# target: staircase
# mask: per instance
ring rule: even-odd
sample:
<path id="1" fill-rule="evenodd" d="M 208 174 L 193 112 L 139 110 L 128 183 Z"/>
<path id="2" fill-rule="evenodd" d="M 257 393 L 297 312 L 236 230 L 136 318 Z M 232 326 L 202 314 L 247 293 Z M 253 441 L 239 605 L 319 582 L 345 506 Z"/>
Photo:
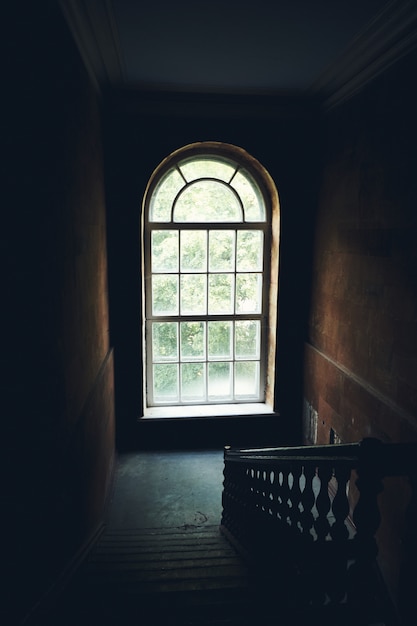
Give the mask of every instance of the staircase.
<path id="1" fill-rule="evenodd" d="M 249 575 L 247 567 L 216 526 L 186 526 L 177 528 L 110 530 L 104 532 L 76 580 L 61 601 L 59 606 L 48 619 L 48 624 L 62 626 L 124 625 L 134 626 L 206 626 L 232 626 L 255 623 L 250 619 L 251 605 Z"/>
<path id="2" fill-rule="evenodd" d="M 190 486 L 197 484 L 201 493 L 200 477 L 207 483 L 210 467 L 174 457 L 170 467 L 157 455 L 155 467 L 164 466 L 158 480 L 147 456 L 139 473 L 133 472 L 133 494 L 140 494 L 140 501 L 129 500 L 126 489 L 119 489 L 118 501 L 127 503 L 121 517 L 113 517 L 76 576 L 59 598 L 56 606 L 36 615 L 35 626 L 250 626 L 259 624 L 270 626 L 397 626 L 396 617 L 388 604 L 375 568 L 376 546 L 374 535 L 379 522 L 377 498 L 383 475 L 410 475 L 416 487 L 413 463 L 417 449 L 366 442 L 341 446 L 239 450 L 226 449 L 224 458 L 223 511 L 220 528 L 216 523 L 217 515 L 204 496 L 197 505 L 211 514 L 206 516 L 195 507 L 197 502 Z M 360 497 L 351 502 L 348 488 L 355 469 Z M 126 519 L 154 521 L 148 526 L 127 527 Z M 147 493 L 151 496 L 153 517 L 146 517 Z M 196 523 L 177 521 L 187 513 L 193 515 Z M 176 493 L 189 502 L 179 506 Z M 411 500 L 410 509 L 415 520 L 415 499 Z M 194 477 L 190 484 L 185 480 L 191 469 Z M 171 522 L 156 528 L 158 520 Z M 144 485 L 138 486 L 138 476 L 143 477 Z M 199 465 L 202 475 L 195 478 Z M 174 491 L 179 484 L 183 491 Z"/>
<path id="3" fill-rule="evenodd" d="M 279 587 L 282 583 L 271 572 L 253 573 L 216 526 L 187 526 L 176 528 L 109 530 L 104 532 L 75 580 L 50 615 L 38 616 L 37 626 L 250 626 L 260 624 L 267 626 L 349 626 L 365 624 L 375 626 L 387 626 L 384 620 L 361 620 L 360 614 L 344 613 L 325 613 L 320 609 L 284 606 Z"/>

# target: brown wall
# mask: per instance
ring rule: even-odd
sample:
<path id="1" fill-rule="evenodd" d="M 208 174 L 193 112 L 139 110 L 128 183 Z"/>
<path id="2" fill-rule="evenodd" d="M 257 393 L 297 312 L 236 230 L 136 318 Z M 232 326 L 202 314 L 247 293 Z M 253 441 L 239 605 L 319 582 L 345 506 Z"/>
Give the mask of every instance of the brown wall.
<path id="1" fill-rule="evenodd" d="M 2 378 L 2 437 L 7 476 L 6 492 L 2 507 L 8 530 L 9 568 L 8 616 L 4 623 L 13 623 L 12 615 L 20 618 L 38 600 L 101 522 L 114 457 L 114 405 L 113 356 L 109 341 L 107 277 L 106 224 L 99 102 L 61 16 L 56 3 L 29 3 L 25 11 L 19 6 L 9 22 L 10 65 L 5 100 L 11 105 L 3 122 L 8 167 L 4 214 L 7 322 L 3 326 L 5 374 Z"/>
<path id="2" fill-rule="evenodd" d="M 410 77 L 415 74 L 416 58 L 411 56 L 401 61 L 351 99 L 326 114 L 324 121 L 326 147 L 315 236 L 312 294 L 308 339 L 305 349 L 304 416 L 304 438 L 307 443 L 330 443 L 330 428 L 345 442 L 354 442 L 370 435 L 388 442 L 417 441 L 417 212 L 417 190 L 415 164 L 417 92 Z M 401 538 L 404 508 L 409 493 L 403 484 L 395 486 L 386 480 L 387 488 L 380 502 L 384 520 L 379 535 L 381 566 L 392 593 L 396 593 L 402 551 Z"/>

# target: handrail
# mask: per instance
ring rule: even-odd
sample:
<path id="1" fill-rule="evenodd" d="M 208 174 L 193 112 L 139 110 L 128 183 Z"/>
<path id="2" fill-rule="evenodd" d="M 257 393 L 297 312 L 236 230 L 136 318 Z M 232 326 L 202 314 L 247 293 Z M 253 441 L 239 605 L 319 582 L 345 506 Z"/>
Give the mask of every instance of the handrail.
<path id="1" fill-rule="evenodd" d="M 417 484 L 415 462 L 417 451 L 417 443 L 403 444 L 385 444 L 375 439 L 367 438 L 359 443 L 275 448 L 224 448 L 224 470 L 223 509 L 221 530 L 245 557 L 261 571 L 271 572 L 278 561 L 285 572 L 286 590 L 291 579 L 295 585 L 307 571 L 313 578 L 308 582 L 313 595 L 303 597 L 304 601 L 315 603 L 319 595 L 323 603 L 357 602 L 362 604 L 373 595 L 369 587 L 378 551 L 375 535 L 380 523 L 378 495 L 383 489 L 382 479 L 387 476 L 410 476 L 413 487 Z"/>
<path id="2" fill-rule="evenodd" d="M 249 459 L 264 458 L 270 461 L 277 459 L 283 460 L 288 457 L 296 457 L 303 458 L 307 457 L 340 459 L 342 457 L 351 458 L 378 465 L 382 476 L 411 476 L 416 472 L 417 442 L 395 443 L 384 443 L 374 438 L 366 438 L 359 442 L 348 444 L 332 444 L 308 446 L 251 448 L 233 448 L 225 445 L 224 452 L 225 459 L 240 462 L 244 462 Z"/>
<path id="3" fill-rule="evenodd" d="M 306 456 L 336 456 L 345 455 L 350 456 L 358 453 L 361 443 L 341 444 L 335 444 L 316 446 L 271 447 L 255 448 L 233 448 L 229 446 L 225 446 L 224 451 L 226 457 L 231 458 L 263 456 L 278 458 L 286 457 L 299 456 L 305 457 Z"/>

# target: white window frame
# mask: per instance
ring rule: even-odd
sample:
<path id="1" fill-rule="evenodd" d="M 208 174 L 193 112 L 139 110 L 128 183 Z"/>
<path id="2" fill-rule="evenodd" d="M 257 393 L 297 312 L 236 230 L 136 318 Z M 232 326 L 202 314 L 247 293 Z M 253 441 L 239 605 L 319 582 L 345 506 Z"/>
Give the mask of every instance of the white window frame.
<path id="1" fill-rule="evenodd" d="M 274 183 L 268 173 L 259 162 L 242 149 L 232 145 L 215 142 L 204 142 L 183 147 L 174 152 L 159 165 L 151 176 L 144 196 L 142 208 L 142 274 L 144 278 L 142 291 L 143 311 L 143 351 L 144 417 L 164 417 L 214 415 L 253 414 L 273 412 L 274 408 L 276 337 L 278 282 L 279 232 L 279 204 L 277 191 Z M 260 315 L 244 314 L 192 316 L 152 316 L 151 303 L 151 233 L 153 229 L 186 230 L 261 230 L 264 237 L 262 306 Z M 228 402 L 207 400 L 203 403 L 193 404 L 189 402 L 155 403 L 147 389 L 152 387 L 152 371 L 151 342 L 149 338 L 149 331 L 152 321 L 198 321 L 235 320 L 259 319 L 261 324 L 261 347 L 259 395 L 249 401 L 233 399 Z M 265 222 L 229 222 L 225 223 L 213 222 L 150 222 L 149 215 L 151 200 L 159 182 L 177 163 L 194 158 L 213 157 L 231 164 L 248 172 L 263 200 L 265 208 Z M 232 362 L 236 362 L 233 354 Z"/>

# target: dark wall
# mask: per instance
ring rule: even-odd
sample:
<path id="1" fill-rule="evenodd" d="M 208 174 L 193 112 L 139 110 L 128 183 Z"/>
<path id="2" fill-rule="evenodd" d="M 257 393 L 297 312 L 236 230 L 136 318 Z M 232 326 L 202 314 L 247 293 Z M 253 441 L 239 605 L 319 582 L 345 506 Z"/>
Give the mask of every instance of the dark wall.
<path id="1" fill-rule="evenodd" d="M 324 121 L 326 147 L 316 231 L 312 294 L 308 341 L 305 352 L 305 440 L 320 443 L 329 443 L 331 429 L 345 442 L 353 442 L 370 435 L 388 442 L 417 441 L 417 212 L 417 186 L 415 150 L 417 139 L 417 93 L 413 81 L 417 67 L 417 58 L 414 54 L 399 62 L 355 97 L 329 112 Z M 392 592 L 396 595 L 402 554 L 406 548 L 400 543 L 404 519 L 403 514 L 409 493 L 404 484 L 387 482 L 381 506 L 384 521 L 379 534 L 380 556 L 384 574 Z"/>
<path id="2" fill-rule="evenodd" d="M 279 329 L 277 347 L 276 407 L 281 413 L 281 429 L 285 425 L 287 441 L 300 439 L 300 403 L 302 383 L 302 354 L 306 331 L 306 316 L 310 270 L 310 257 L 315 205 L 315 166 L 317 159 L 315 128 L 311 122 L 311 108 L 297 104 L 280 104 L 263 100 L 207 96 L 201 98 L 184 95 L 152 97 L 145 95 L 122 94 L 109 100 L 106 112 L 106 172 L 109 224 L 109 259 L 111 326 L 111 340 L 115 348 L 118 430 L 122 438 L 135 426 L 135 420 L 143 414 L 142 381 L 140 235 L 141 204 L 147 183 L 153 171 L 166 156 L 184 145 L 198 141 L 220 141 L 241 146 L 264 165 L 277 185 L 281 206 L 280 282 L 279 297 Z"/>
<path id="3" fill-rule="evenodd" d="M 11 623 L 31 608 L 101 522 L 114 452 L 114 417 L 113 362 L 109 339 L 105 205 L 99 103 L 55 2 L 27 3 L 9 9 L 7 24 L 8 60 L 4 100 L 8 106 L 1 125 L 7 175 L 2 216 L 2 247 L 5 254 L 4 307 L 7 317 L 3 327 L 2 426 L 3 458 L 6 462 L 6 490 L 1 504 L 8 535 L 3 535 L 9 559 L 4 561 L 10 588 L 6 594 L 9 614 L 3 623 Z"/>

